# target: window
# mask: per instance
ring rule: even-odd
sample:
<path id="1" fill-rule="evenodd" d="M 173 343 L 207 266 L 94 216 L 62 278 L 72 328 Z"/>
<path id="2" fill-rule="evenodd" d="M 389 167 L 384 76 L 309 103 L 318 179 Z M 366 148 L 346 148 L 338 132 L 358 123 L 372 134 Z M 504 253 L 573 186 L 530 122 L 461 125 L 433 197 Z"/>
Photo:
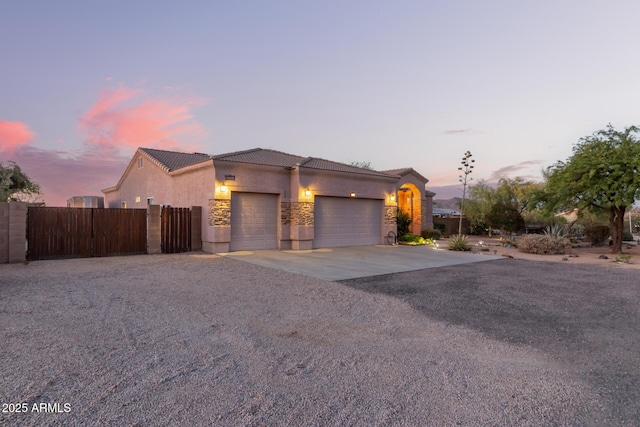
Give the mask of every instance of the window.
<path id="1" fill-rule="evenodd" d="M 143 158 L 141 157 L 140 156 L 137 160 L 137 168 L 142 168 L 143 166 Z"/>
<path id="2" fill-rule="evenodd" d="M 148 197 L 147 200 L 147 205 L 152 205 L 154 201 L 154 198 L 152 197 Z"/>
<path id="3" fill-rule="evenodd" d="M 126 201 L 122 201 L 121 204 L 121 208 L 125 209 L 127 206 L 127 205 Z"/>
<path id="4" fill-rule="evenodd" d="M 141 199 L 140 196 L 137 196 L 136 199 L 136 203 L 140 203 Z"/>

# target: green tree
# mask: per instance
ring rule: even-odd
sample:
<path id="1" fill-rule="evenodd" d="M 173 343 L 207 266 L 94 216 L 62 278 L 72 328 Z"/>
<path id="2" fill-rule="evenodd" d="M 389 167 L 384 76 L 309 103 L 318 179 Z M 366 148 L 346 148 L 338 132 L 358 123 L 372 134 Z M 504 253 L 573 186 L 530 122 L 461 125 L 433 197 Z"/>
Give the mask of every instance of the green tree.
<path id="1" fill-rule="evenodd" d="M 0 165 L 0 202 L 16 201 L 21 198 L 17 196 L 27 197 L 40 193 L 40 186 L 32 181 L 21 169 L 15 162 L 10 162 L 6 168 L 1 162 Z"/>
<path id="2" fill-rule="evenodd" d="M 572 156 L 565 162 L 559 162 L 545 170 L 547 207 L 554 210 L 572 208 L 607 211 L 612 240 L 611 253 L 622 253 L 622 236 L 624 228 L 624 215 L 626 210 L 640 195 L 640 143 L 638 136 L 640 129 L 634 125 L 617 132 L 610 123 L 606 129 L 596 131 L 592 135 L 581 138 L 574 147 Z"/>
<path id="3" fill-rule="evenodd" d="M 351 166 L 353 166 L 366 169 L 373 170 L 372 165 L 371 167 L 371 162 L 367 161 L 353 161 L 352 163 L 351 161 Z"/>
<path id="4" fill-rule="evenodd" d="M 471 226 L 475 229 L 483 230 L 488 229 L 489 235 L 491 235 L 492 231 L 487 222 L 487 218 L 496 200 L 496 190 L 492 187 L 484 180 L 480 180 L 469 189 L 469 197 L 465 203 L 465 215 L 469 221 Z"/>
<path id="5" fill-rule="evenodd" d="M 493 206 L 487 217 L 487 221 L 491 228 L 499 228 L 511 233 L 515 233 L 523 229 L 525 225 L 525 223 L 522 215 L 515 205 L 507 200 L 498 200 Z"/>
<path id="6" fill-rule="evenodd" d="M 531 211 L 537 208 L 536 198 L 537 194 L 543 186 L 543 184 L 529 181 L 524 181 L 520 176 L 513 179 L 507 178 L 500 179 L 496 191 L 496 199 L 508 204 L 517 210 L 521 214 L 527 211 Z"/>
<path id="7" fill-rule="evenodd" d="M 492 228 L 502 228 L 513 233 L 524 228 L 524 215 L 531 217 L 539 213 L 538 193 L 544 185 L 526 180 L 519 177 L 513 179 L 507 178 L 500 179 L 495 189 L 482 180 L 469 189 L 469 199 L 466 203 L 465 214 L 474 228 L 488 228 L 491 235 Z"/>

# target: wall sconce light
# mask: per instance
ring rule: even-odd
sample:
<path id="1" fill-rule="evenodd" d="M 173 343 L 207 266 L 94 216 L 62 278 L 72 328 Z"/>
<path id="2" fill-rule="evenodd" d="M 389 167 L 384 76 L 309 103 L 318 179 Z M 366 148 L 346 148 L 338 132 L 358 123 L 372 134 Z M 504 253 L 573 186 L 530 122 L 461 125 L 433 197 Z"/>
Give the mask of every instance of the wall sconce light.
<path id="1" fill-rule="evenodd" d="M 220 192 L 225 193 L 229 192 L 228 191 L 228 188 L 224 182 L 219 188 Z"/>
<path id="2" fill-rule="evenodd" d="M 310 197 L 311 195 L 312 194 L 310 189 L 308 187 L 304 192 L 305 196 Z"/>
<path id="3" fill-rule="evenodd" d="M 393 202 L 394 202 L 396 198 L 395 199 L 395 195 L 390 195 L 390 201 Z"/>
<path id="4" fill-rule="evenodd" d="M 356 197 L 356 193 L 355 192 L 351 192 L 350 195 L 351 198 L 355 198 Z"/>

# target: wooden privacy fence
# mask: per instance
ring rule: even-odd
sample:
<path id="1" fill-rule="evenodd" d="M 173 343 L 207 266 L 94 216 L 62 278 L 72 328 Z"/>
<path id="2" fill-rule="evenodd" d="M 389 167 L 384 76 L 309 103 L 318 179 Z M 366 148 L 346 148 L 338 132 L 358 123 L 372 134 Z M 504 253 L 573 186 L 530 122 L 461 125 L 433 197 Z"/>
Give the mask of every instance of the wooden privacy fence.
<path id="1" fill-rule="evenodd" d="M 27 258 L 31 260 L 61 258 L 139 254 L 146 253 L 147 238 L 146 234 L 147 220 L 145 209 L 116 209 L 29 207 L 28 212 L 28 224 L 27 231 L 28 247 Z"/>
<path id="2" fill-rule="evenodd" d="M 29 260 L 83 257 L 95 257 L 152 253 L 175 253 L 201 249 L 201 207 L 184 208 L 164 207 L 153 205 L 145 209 L 28 207 L 27 236 L 28 245 L 27 256 Z"/>
<path id="3" fill-rule="evenodd" d="M 163 207 L 161 213 L 161 247 L 163 253 L 178 253 L 191 251 L 192 231 L 191 210 L 188 208 Z"/>

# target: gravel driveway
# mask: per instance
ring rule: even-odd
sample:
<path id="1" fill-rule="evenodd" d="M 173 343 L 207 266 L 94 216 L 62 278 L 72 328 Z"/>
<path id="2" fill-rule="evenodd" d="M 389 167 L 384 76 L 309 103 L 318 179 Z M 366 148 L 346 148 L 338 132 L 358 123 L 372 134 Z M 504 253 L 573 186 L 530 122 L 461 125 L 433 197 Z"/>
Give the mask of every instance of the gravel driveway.
<path id="1" fill-rule="evenodd" d="M 32 262 L 28 265 L 0 265 L 0 399 L 6 412 L 0 413 L 0 424 L 39 425 L 559 425 L 631 425 L 640 423 L 638 383 L 640 372 L 640 329 L 638 277 L 628 271 L 557 265 L 508 259 L 333 283 L 207 254 L 179 254 Z"/>

